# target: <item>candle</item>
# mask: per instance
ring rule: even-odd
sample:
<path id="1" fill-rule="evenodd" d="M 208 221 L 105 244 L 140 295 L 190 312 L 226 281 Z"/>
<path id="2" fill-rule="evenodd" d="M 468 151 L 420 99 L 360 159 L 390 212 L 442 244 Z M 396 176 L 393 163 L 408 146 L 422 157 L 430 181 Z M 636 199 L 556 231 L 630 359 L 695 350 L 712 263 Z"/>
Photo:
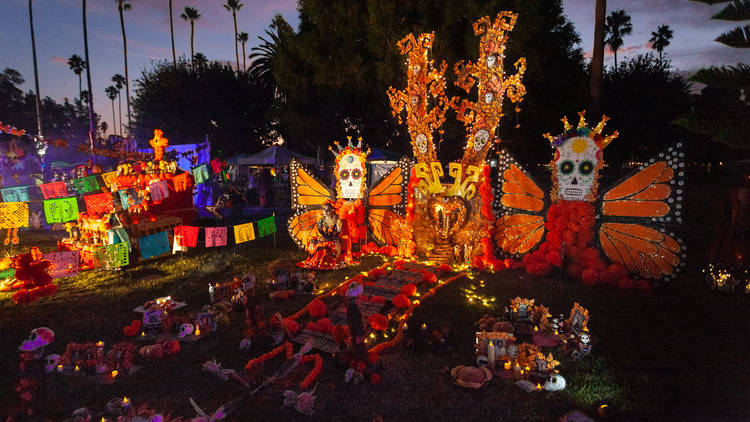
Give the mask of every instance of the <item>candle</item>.
<path id="1" fill-rule="evenodd" d="M 199 336 L 200 334 L 200 327 L 196 325 L 195 332 L 194 332 L 196 336 Z"/>
<path id="2" fill-rule="evenodd" d="M 507 371 L 511 369 L 511 363 L 510 361 L 506 361 L 504 364 L 504 369 Z"/>
<path id="3" fill-rule="evenodd" d="M 542 388 L 543 387 L 539 384 L 541 383 L 537 383 L 537 390 L 541 390 Z"/>
<path id="4" fill-rule="evenodd" d="M 118 370 L 114 370 L 112 371 L 111 372 L 111 376 L 112 378 L 116 378 L 119 373 Z"/>
<path id="5" fill-rule="evenodd" d="M 516 377 L 520 377 L 522 371 L 520 365 L 516 362 L 514 367 L 513 368 L 514 374 Z"/>
<path id="6" fill-rule="evenodd" d="M 488 345 L 487 352 L 487 357 L 490 368 L 494 369 L 495 363 L 495 349 L 492 341 L 490 341 Z"/>
<path id="7" fill-rule="evenodd" d="M 63 365 L 58 365 L 57 367 L 57 371 L 60 372 L 64 371 L 63 370 Z"/>

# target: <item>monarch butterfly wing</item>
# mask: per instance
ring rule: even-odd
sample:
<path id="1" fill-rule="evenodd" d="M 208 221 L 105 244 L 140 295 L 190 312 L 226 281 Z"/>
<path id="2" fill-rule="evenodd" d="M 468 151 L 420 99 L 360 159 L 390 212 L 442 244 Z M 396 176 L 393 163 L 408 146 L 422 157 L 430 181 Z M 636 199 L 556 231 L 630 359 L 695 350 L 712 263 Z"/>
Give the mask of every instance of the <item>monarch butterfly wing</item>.
<path id="1" fill-rule="evenodd" d="M 290 163 L 291 202 L 293 209 L 307 209 L 319 207 L 328 200 L 334 199 L 334 193 L 332 190 L 303 167 L 299 161 L 293 158 Z"/>
<path id="2" fill-rule="evenodd" d="M 299 210 L 288 219 L 288 231 L 291 237 L 299 247 L 304 249 L 312 238 L 317 234 L 317 223 L 323 216 L 323 210 L 319 208 L 307 211 Z"/>
<path id="3" fill-rule="evenodd" d="M 396 245 L 398 241 L 397 236 L 393 233 L 398 231 L 396 226 L 403 225 L 403 216 L 407 200 L 407 188 L 410 166 L 409 158 L 403 157 L 392 169 L 376 182 L 368 192 L 367 196 L 368 222 L 373 236 L 380 245 Z"/>
<path id="4" fill-rule="evenodd" d="M 599 241 L 602 249 L 610 260 L 623 265 L 630 271 L 655 281 L 667 281 L 676 275 L 680 267 L 684 266 L 684 246 L 682 240 L 675 233 L 683 221 L 683 202 L 685 187 L 685 155 L 682 149 L 682 143 L 677 143 L 647 162 L 643 164 L 633 173 L 626 177 L 603 195 L 601 202 L 602 223 L 599 230 Z"/>
<path id="5" fill-rule="evenodd" d="M 410 164 L 407 158 L 403 156 L 393 168 L 376 182 L 368 192 L 367 197 L 367 207 L 370 209 L 374 208 L 387 209 L 399 213 L 403 213 L 406 205 L 406 198 Z"/>
<path id="6" fill-rule="evenodd" d="M 501 150 L 498 159 L 498 176 L 493 206 L 498 216 L 496 222 L 494 238 L 500 256 L 520 256 L 534 249 L 543 239 L 544 231 L 544 218 L 543 214 L 549 206 L 548 198 L 540 187 L 507 150 Z"/>
<path id="7" fill-rule="evenodd" d="M 371 209 L 368 213 L 368 220 L 372 233 L 373 237 L 377 240 L 379 244 L 384 245 L 394 246 L 398 244 L 397 228 L 403 221 L 404 217 L 388 209 Z"/>

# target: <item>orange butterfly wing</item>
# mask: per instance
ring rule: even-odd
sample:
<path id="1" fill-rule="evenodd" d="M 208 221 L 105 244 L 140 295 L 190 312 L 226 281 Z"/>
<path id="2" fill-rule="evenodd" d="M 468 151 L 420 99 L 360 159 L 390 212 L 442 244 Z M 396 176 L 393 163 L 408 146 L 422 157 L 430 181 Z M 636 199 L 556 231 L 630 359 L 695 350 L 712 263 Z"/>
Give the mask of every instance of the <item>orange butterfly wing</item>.
<path id="1" fill-rule="evenodd" d="M 499 213 L 495 227 L 494 240 L 502 255 L 522 255 L 532 250 L 542 241 L 545 230 L 544 225 L 544 218 L 541 213 L 547 209 L 548 201 L 543 191 L 523 169 L 507 150 L 501 150 L 498 159 L 498 185 L 495 190 L 495 198 L 493 206 Z"/>
<path id="2" fill-rule="evenodd" d="M 319 207 L 328 200 L 332 200 L 335 198 L 334 193 L 331 189 L 305 169 L 294 157 L 290 163 L 291 202 L 293 209 L 306 209 L 312 207 Z"/>
<path id="3" fill-rule="evenodd" d="M 631 272 L 655 281 L 671 279 L 684 264 L 684 245 L 674 232 L 668 229 L 670 225 L 682 223 L 682 206 L 685 184 L 685 165 L 681 142 L 659 154 L 658 160 L 653 159 L 640 167 L 636 173 L 627 177 L 603 195 L 601 207 L 601 213 L 604 220 L 599 229 L 599 241 L 602 249 L 611 261 L 623 265 Z"/>
<path id="4" fill-rule="evenodd" d="M 405 156 L 369 190 L 367 197 L 368 220 L 373 236 L 380 244 L 389 245 L 396 245 L 398 240 L 393 231 L 403 220 L 401 214 L 405 211 L 407 189 L 410 165 L 409 161 Z"/>
<path id="5" fill-rule="evenodd" d="M 323 210 L 319 208 L 307 211 L 299 211 L 288 220 L 288 232 L 292 238 L 299 247 L 304 249 L 312 238 L 317 237 L 317 223 L 323 216 Z"/>

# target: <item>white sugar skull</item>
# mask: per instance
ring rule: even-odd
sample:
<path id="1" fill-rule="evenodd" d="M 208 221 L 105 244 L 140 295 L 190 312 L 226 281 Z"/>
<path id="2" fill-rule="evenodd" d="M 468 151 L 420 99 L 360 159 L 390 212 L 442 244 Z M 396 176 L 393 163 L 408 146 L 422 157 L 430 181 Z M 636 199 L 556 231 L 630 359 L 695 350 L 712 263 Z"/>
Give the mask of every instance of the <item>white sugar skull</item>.
<path id="1" fill-rule="evenodd" d="M 494 55 L 489 55 L 487 58 L 487 65 L 490 69 L 491 68 L 495 66 L 497 62 L 497 57 Z"/>
<path id="2" fill-rule="evenodd" d="M 417 106 L 417 105 L 419 102 L 419 98 L 416 96 L 412 96 L 410 99 L 412 107 L 413 106 Z"/>
<path id="3" fill-rule="evenodd" d="M 414 74 L 418 74 L 420 72 L 421 68 L 422 67 L 418 64 L 416 64 L 413 66 L 413 70 Z"/>
<path id="4" fill-rule="evenodd" d="M 365 163 L 360 155 L 353 153 L 344 153 L 340 158 L 338 162 L 338 184 L 340 188 L 339 193 L 340 198 L 349 199 L 361 199 L 363 193 L 365 174 Z"/>
<path id="5" fill-rule="evenodd" d="M 597 193 L 595 183 L 597 179 L 598 165 L 601 158 L 602 151 L 591 138 L 583 136 L 577 136 L 563 141 L 561 145 L 556 148 L 553 162 L 555 166 L 552 175 L 553 180 L 557 185 L 557 194 L 558 200 L 579 201 L 593 201 Z"/>
<path id="6" fill-rule="evenodd" d="M 488 142 L 490 137 L 489 132 L 485 129 L 481 129 L 476 132 L 474 140 L 474 144 L 473 146 L 474 150 L 478 152 L 482 150 Z"/>
<path id="7" fill-rule="evenodd" d="M 428 140 L 426 135 L 422 133 L 421 133 L 416 136 L 415 141 L 417 148 L 420 153 L 424 154 L 427 152 L 428 146 Z"/>
<path id="8" fill-rule="evenodd" d="M 580 342 L 585 345 L 588 345 L 590 342 L 590 336 L 586 333 L 582 333 L 580 336 Z"/>
<path id="9" fill-rule="evenodd" d="M 560 391 L 566 388 L 566 382 L 564 378 L 559 374 L 554 374 L 550 376 L 550 378 L 544 385 L 544 389 L 548 391 Z"/>
<path id="10" fill-rule="evenodd" d="M 487 104 L 491 103 L 494 97 L 494 94 L 490 91 L 489 91 L 484 94 L 484 102 Z"/>

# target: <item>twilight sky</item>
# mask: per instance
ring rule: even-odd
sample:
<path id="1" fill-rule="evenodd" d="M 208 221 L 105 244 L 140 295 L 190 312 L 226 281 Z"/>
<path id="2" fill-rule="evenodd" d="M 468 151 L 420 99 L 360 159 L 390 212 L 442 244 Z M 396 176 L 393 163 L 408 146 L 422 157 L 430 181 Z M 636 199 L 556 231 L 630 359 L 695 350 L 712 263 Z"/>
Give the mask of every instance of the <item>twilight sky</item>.
<path id="1" fill-rule="evenodd" d="M 713 41 L 720 33 L 734 27 L 735 23 L 710 20 L 710 16 L 722 9 L 721 5 L 710 6 L 688 0 L 609 0 L 607 14 L 616 9 L 623 9 L 632 16 L 633 34 L 625 38 L 625 46 L 618 53 L 618 59 L 648 51 L 650 34 L 661 24 L 668 24 L 674 30 L 674 38 L 665 53 L 681 71 L 691 71 L 710 64 L 732 64 L 749 61 L 750 52 L 727 47 Z M 74 54 L 84 56 L 81 23 L 81 0 L 37 0 L 34 5 L 34 15 L 41 94 L 62 102 L 64 97 L 72 98 L 78 95 L 78 79 L 67 66 L 67 58 Z M 121 33 L 115 0 L 88 0 L 89 52 L 92 64 L 92 79 L 95 109 L 113 128 L 111 104 L 103 92 L 114 73 L 124 74 Z M 131 0 L 132 10 L 125 12 L 131 92 L 133 96 L 133 82 L 151 62 L 171 58 L 168 6 L 167 0 Z M 233 26 L 231 14 L 222 7 L 223 0 L 173 0 L 175 44 L 178 55 L 189 55 L 189 23 L 178 17 L 186 5 L 196 7 L 202 16 L 196 23 L 195 50 L 204 54 L 209 60 L 234 61 Z M 24 90 L 33 89 L 33 69 L 27 0 L 0 0 L 0 16 L 4 17 L 0 30 L 0 68 L 11 67 L 21 72 L 25 79 Z M 238 14 L 238 30 L 249 33 L 247 53 L 255 46 L 275 13 L 281 13 L 295 28 L 297 24 L 296 0 L 243 0 L 244 5 Z M 582 48 L 589 55 L 592 49 L 594 0 L 564 0 L 567 15 L 582 36 Z M 611 65 L 613 59 L 608 55 L 605 63 Z M 85 72 L 82 84 L 86 90 Z"/>

